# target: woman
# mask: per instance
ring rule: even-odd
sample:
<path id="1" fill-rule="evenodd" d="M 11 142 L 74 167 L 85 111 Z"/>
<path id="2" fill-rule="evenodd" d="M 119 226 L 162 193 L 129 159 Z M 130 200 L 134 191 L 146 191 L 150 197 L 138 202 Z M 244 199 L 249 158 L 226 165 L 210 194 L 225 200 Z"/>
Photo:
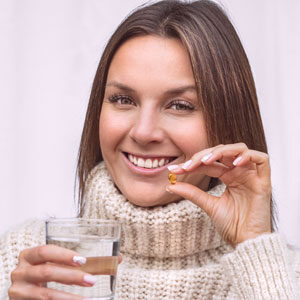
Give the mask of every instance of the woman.
<path id="1" fill-rule="evenodd" d="M 80 216 L 87 218 L 103 218 L 120 220 L 123 225 L 123 239 L 121 247 L 123 261 L 118 270 L 116 299 L 297 299 L 300 264 L 299 254 L 291 251 L 274 230 L 269 163 L 266 144 L 253 80 L 248 61 L 237 34 L 222 10 L 212 1 L 199 1 L 188 3 L 177 1 L 162 1 L 138 9 L 121 24 L 111 38 L 103 54 L 95 77 L 82 136 L 78 166 L 80 197 Z M 10 233 L 2 239 L 2 290 L 8 286 L 10 299 L 81 299 L 83 298 L 43 287 L 43 283 L 53 281 L 86 286 L 93 285 L 88 274 L 44 263 L 51 262 L 74 265 L 74 252 L 51 246 L 41 246 L 45 235 L 34 223 L 29 223 L 20 230 Z M 177 175 L 178 182 L 173 185 L 167 183 L 168 170 Z M 8 280 L 9 273 L 13 270 L 10 284 Z"/>

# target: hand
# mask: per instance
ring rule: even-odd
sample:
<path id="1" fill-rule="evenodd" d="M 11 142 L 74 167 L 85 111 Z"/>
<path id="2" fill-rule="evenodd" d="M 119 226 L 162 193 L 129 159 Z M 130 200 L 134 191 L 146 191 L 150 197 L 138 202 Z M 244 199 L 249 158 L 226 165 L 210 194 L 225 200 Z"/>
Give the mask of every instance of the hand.
<path id="1" fill-rule="evenodd" d="M 271 222 L 270 207 L 271 193 L 270 168 L 268 155 L 262 152 L 248 149 L 246 145 L 242 143 L 221 145 L 208 149 L 206 149 L 193 155 L 190 163 L 180 164 L 177 169 L 172 169 L 171 173 L 178 174 L 183 174 L 189 172 L 196 172 L 204 174 L 210 177 L 218 177 L 226 186 L 226 191 L 219 197 L 213 196 L 190 184 L 182 182 L 178 182 L 174 185 L 168 185 L 167 190 L 193 202 L 204 210 L 212 220 L 215 225 L 217 230 L 224 240 L 233 246 L 246 240 L 262 234 L 271 232 Z"/>
<path id="2" fill-rule="evenodd" d="M 20 253 L 18 266 L 11 274 L 11 279 L 12 283 L 8 293 L 9 297 L 14 300 L 23 299 L 53 299 L 76 300 L 83 300 L 82 296 L 75 295 L 52 289 L 46 287 L 47 282 L 53 281 L 65 284 L 74 284 L 86 287 L 91 287 L 95 282 L 94 277 L 87 273 L 78 269 L 84 262 L 84 258 L 81 257 L 81 263 L 73 257 L 77 258 L 81 255 L 73 251 L 53 245 L 44 245 L 24 250 Z M 119 262 L 122 260 L 119 256 Z"/>

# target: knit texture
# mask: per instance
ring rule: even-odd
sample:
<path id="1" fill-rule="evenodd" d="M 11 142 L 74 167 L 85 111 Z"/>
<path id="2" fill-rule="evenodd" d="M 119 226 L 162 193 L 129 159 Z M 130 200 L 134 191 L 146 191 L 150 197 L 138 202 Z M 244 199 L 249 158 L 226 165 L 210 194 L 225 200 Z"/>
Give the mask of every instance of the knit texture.
<path id="1" fill-rule="evenodd" d="M 297 265 L 298 275 L 290 267 L 293 263 L 290 251 L 277 234 L 270 235 L 262 235 L 254 240 L 249 240 L 237 246 L 236 250 L 231 254 L 224 256 L 223 260 L 227 270 L 233 280 L 236 289 L 239 289 L 241 298 L 244 299 L 300 299 L 299 294 L 299 286 L 297 289 L 297 276 L 299 278 L 299 252 L 297 259 L 293 260 Z"/>
<path id="2" fill-rule="evenodd" d="M 18 258 L 19 254 L 23 249 L 30 248 L 34 246 L 45 244 L 45 229 L 44 222 L 37 220 L 28 220 L 26 223 L 16 227 L 9 232 L 3 235 L 0 239 L 0 300 L 8 299 L 7 295 L 7 291 L 10 285 L 10 275 L 11 271 L 15 269 L 18 262 Z"/>
<path id="3" fill-rule="evenodd" d="M 115 300 L 158 299 L 206 299 L 221 300 L 286 299 L 293 300 L 300 299 L 299 295 L 300 259 L 299 253 L 289 249 L 283 239 L 276 233 L 263 235 L 255 239 L 249 240 L 239 245 L 234 250 L 222 240 L 210 219 L 205 212 L 188 200 L 183 200 L 179 202 L 151 208 L 144 208 L 136 206 L 127 201 L 116 188 L 103 162 L 92 170 L 87 182 L 86 203 L 84 209 L 84 218 L 97 218 L 118 220 L 122 222 L 122 232 L 121 249 L 123 260 L 118 269 L 116 293 Z M 43 222 L 32 221 L 27 223 L 21 228 L 7 233 L 0 241 L 0 299 L 6 299 L 7 289 L 10 285 L 9 274 L 16 267 L 18 254 L 23 249 L 45 243 L 45 231 Z M 223 192 L 226 186 L 220 185 L 208 192 L 219 197 Z M 67 291 L 73 291 L 71 286 Z"/>

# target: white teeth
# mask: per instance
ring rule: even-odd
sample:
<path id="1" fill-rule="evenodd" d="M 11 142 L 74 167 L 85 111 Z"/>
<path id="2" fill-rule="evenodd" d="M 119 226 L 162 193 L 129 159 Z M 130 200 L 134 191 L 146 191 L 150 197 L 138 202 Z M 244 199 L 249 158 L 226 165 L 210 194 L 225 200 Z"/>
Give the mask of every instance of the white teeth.
<path id="1" fill-rule="evenodd" d="M 145 162 L 144 167 L 147 168 L 152 168 L 152 163 L 151 159 L 147 159 Z"/>
<path id="2" fill-rule="evenodd" d="M 161 167 L 165 164 L 165 160 L 163 157 L 159 162 L 159 166 Z"/>
<path id="3" fill-rule="evenodd" d="M 161 158 L 160 160 L 158 159 L 153 159 L 147 158 L 149 159 L 144 159 L 140 157 L 137 157 L 131 154 L 128 154 L 128 158 L 130 162 L 137 166 L 150 169 L 153 168 L 161 167 L 169 163 L 170 160 L 168 159 Z"/>
<path id="4" fill-rule="evenodd" d="M 140 167 L 144 167 L 145 163 L 144 159 L 140 158 L 138 158 L 137 166 L 138 165 Z"/>
<path id="5" fill-rule="evenodd" d="M 129 155 L 129 159 L 133 164 L 134 160 L 134 159 L 132 155 L 130 153 Z"/>

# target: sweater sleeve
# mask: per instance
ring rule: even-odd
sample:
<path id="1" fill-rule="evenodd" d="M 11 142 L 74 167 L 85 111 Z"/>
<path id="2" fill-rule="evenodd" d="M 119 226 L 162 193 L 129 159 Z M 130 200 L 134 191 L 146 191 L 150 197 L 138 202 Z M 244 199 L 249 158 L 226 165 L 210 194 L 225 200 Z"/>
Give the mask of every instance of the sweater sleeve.
<path id="1" fill-rule="evenodd" d="M 44 221 L 38 220 L 30 220 L 8 232 L 0 237 L 0 300 L 8 299 L 8 289 L 11 285 L 10 278 L 10 274 L 16 267 L 18 262 L 18 258 L 19 254 L 22 250 L 43 244 L 45 244 L 45 230 Z"/>
<path id="2" fill-rule="evenodd" d="M 232 282 L 235 292 L 240 300 L 272 300 L 293 300 L 300 299 L 299 295 L 300 279 L 300 253 L 289 249 L 282 237 L 276 233 L 265 234 L 253 239 L 244 242 L 238 245 L 234 251 L 224 256 L 222 262 L 229 280 Z"/>

